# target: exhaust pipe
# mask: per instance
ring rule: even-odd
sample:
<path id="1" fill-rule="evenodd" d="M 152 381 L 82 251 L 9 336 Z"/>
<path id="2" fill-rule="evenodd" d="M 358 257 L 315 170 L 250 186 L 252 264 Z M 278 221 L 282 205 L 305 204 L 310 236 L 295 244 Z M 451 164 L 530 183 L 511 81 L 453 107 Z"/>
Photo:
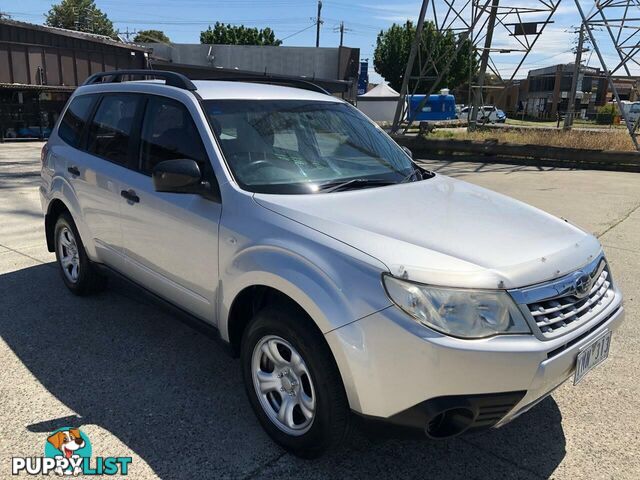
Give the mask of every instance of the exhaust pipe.
<path id="1" fill-rule="evenodd" d="M 461 434 L 469 428 L 473 422 L 476 416 L 473 410 L 467 407 L 453 407 L 435 412 L 429 416 L 425 428 L 425 433 L 429 438 L 441 440 L 457 436 Z"/>

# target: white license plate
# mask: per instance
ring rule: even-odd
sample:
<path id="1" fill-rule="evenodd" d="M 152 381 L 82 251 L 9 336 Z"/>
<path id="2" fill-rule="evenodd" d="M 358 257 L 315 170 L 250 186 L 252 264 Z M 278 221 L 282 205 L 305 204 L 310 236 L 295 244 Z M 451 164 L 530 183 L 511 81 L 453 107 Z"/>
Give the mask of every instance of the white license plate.
<path id="1" fill-rule="evenodd" d="M 574 385 L 576 385 L 585 375 L 590 370 L 604 361 L 608 357 L 612 332 L 608 332 L 601 337 L 600 337 L 584 348 L 577 356 L 576 363 L 576 367 L 574 379 Z"/>

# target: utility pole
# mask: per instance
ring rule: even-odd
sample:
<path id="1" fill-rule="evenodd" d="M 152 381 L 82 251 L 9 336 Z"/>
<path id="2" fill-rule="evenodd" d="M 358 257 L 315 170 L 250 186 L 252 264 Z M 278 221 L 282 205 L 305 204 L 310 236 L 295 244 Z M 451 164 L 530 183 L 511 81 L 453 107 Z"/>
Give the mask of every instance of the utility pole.
<path id="1" fill-rule="evenodd" d="M 127 31 L 122 31 L 118 30 L 117 29 L 116 34 L 120 36 L 126 37 L 126 41 L 127 43 L 131 43 L 130 36 L 134 35 L 134 36 L 138 34 L 140 32 L 136 30 L 130 31 L 127 25 L 126 30 Z"/>
<path id="2" fill-rule="evenodd" d="M 581 62 L 583 49 L 584 35 L 584 24 L 581 24 L 576 54 L 571 89 L 569 99 L 568 109 L 565 115 L 564 124 L 564 130 L 570 130 L 573 124 L 575 112 L 575 105 L 577 90 L 577 86 L 581 69 Z"/>
<path id="3" fill-rule="evenodd" d="M 333 28 L 334 33 L 335 32 L 339 32 L 340 34 L 340 42 L 339 46 L 342 47 L 344 38 L 344 33 L 352 30 L 348 28 L 345 28 L 344 23 L 344 21 L 341 21 L 339 26 Z"/>
<path id="4" fill-rule="evenodd" d="M 481 57 L 481 62 L 478 77 L 478 83 L 472 91 L 473 99 L 472 107 L 468 119 L 468 130 L 472 131 L 476 128 L 478 111 L 481 105 L 483 97 L 483 89 L 489 58 L 492 43 L 492 39 L 498 10 L 499 4 L 499 0 L 493 0 L 489 17 L 487 24 L 487 29 L 483 51 Z"/>
<path id="5" fill-rule="evenodd" d="M 319 46 L 320 38 L 320 27 L 323 22 L 321 19 L 322 1 L 318 0 L 317 12 L 316 25 L 316 48 L 320 47 Z"/>
<path id="6" fill-rule="evenodd" d="M 400 98 L 405 98 L 408 92 L 409 82 L 417 53 L 421 43 L 422 33 L 424 24 L 424 20 L 429 3 L 429 0 L 423 0 L 417 25 L 416 26 L 416 33 L 410 52 L 402 83 L 400 94 Z M 401 121 L 402 121 L 401 117 L 403 110 L 403 105 L 398 101 L 394 118 L 392 129 L 393 134 L 398 131 Z"/>

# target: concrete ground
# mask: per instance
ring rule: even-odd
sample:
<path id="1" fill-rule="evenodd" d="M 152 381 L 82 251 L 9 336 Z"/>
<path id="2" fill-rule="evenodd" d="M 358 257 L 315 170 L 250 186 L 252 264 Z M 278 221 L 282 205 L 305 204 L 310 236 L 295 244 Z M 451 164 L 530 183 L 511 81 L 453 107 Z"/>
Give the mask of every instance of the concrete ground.
<path id="1" fill-rule="evenodd" d="M 640 240 L 640 174 L 560 170 L 502 165 L 428 162 L 432 169 L 511 195 L 576 223 L 597 234 L 604 245 L 616 279 L 626 296 L 627 320 L 613 338 L 609 360 L 589 374 L 576 388 L 569 382 L 527 414 L 499 430 L 442 442 L 372 437 L 360 432 L 341 452 L 313 461 L 298 460 L 275 446 L 263 432 L 250 409 L 241 384 L 238 360 L 230 360 L 214 340 L 192 329 L 123 283 L 115 282 L 107 292 L 91 298 L 75 298 L 65 288 L 54 265 L 54 256 L 46 251 L 37 189 L 40 144 L 0 144 L 0 461 L 0 478 L 10 478 L 10 456 L 41 456 L 48 433 L 62 426 L 80 426 L 92 441 L 94 456 L 132 456 L 131 479 L 217 478 L 397 478 L 640 479 L 640 377 L 637 358 L 640 352 Z M 428 205 L 416 205 L 417 213 L 428 216 Z"/>

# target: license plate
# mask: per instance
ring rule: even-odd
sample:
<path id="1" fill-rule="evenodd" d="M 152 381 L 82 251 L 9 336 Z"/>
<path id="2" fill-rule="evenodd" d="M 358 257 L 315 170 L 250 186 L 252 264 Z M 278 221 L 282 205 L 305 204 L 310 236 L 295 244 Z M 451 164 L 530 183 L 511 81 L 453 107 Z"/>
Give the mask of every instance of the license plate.
<path id="1" fill-rule="evenodd" d="M 611 332 L 607 332 L 606 334 L 600 337 L 584 348 L 577 356 L 576 363 L 576 367 L 574 379 L 574 385 L 576 385 L 590 370 L 604 361 L 608 357 L 611 339 Z"/>

